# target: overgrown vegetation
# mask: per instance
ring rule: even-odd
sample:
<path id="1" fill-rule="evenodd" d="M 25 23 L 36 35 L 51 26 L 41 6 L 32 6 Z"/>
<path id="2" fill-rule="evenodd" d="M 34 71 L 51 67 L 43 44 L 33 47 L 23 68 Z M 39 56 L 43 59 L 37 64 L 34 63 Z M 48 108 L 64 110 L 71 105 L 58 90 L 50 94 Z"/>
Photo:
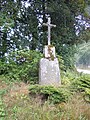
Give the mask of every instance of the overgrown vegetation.
<path id="1" fill-rule="evenodd" d="M 53 104 L 65 102 L 70 98 L 70 91 L 68 89 L 60 87 L 59 88 L 51 86 L 47 86 L 33 85 L 34 86 L 30 86 L 29 89 L 31 95 L 41 96 L 41 99 L 42 101 L 45 100 L 47 101 L 48 99 L 50 101 L 50 103 L 55 103 Z"/>
<path id="2" fill-rule="evenodd" d="M 0 99 L 0 119 L 3 120 L 4 120 L 4 119 L 6 115 L 5 107 L 4 102 L 3 104 L 1 97 Z"/>
<path id="3" fill-rule="evenodd" d="M 90 102 L 90 75 L 77 75 L 76 79 L 75 76 L 72 75 L 70 79 L 70 76 L 66 77 L 64 77 L 64 81 L 61 82 L 63 83 L 62 86 L 57 88 L 57 87 L 46 86 L 42 86 L 36 85 L 30 86 L 29 91 L 30 89 L 30 93 L 37 96 L 38 95 L 42 96 L 41 97 L 41 99 L 45 98 L 45 99 L 50 101 L 52 104 L 52 102 L 54 103 L 58 103 L 65 102 L 70 99 L 71 96 L 75 93 L 80 93 L 82 94 L 84 99 L 88 102 Z"/>
<path id="4" fill-rule="evenodd" d="M 90 120 L 90 76 L 88 75 L 78 74 L 74 66 L 74 55 L 77 49 L 76 44 L 89 41 L 90 35 L 90 30 L 88 29 L 90 20 L 86 18 L 90 17 L 88 10 L 90 4 L 90 0 L 84 1 L 86 0 L 76 0 L 78 1 L 70 0 L 54 0 L 56 1 L 50 0 L 37 0 L 39 1 L 33 0 L 0 0 L 0 43 L 0 120 Z M 54 25 L 58 26 L 52 30 L 52 43 L 56 48 L 56 53 L 58 53 L 58 57 L 60 65 L 62 85 L 60 87 L 48 86 L 41 86 L 37 85 L 38 83 L 39 61 L 42 56 L 43 46 L 47 44 L 47 33 L 46 35 L 47 30 L 42 24 L 47 22 L 47 16 L 50 16 Z M 78 60 L 82 65 L 83 61 L 88 67 L 90 64 L 90 56 L 89 49 L 85 52 L 81 51 L 82 57 Z M 86 58 L 89 60 L 87 64 Z M 35 50 L 41 51 L 39 53 Z M 51 55 L 52 59 L 54 57 Z M 29 90 L 27 89 L 29 85 Z M 70 71 L 73 70 L 73 72 Z"/>
<path id="5" fill-rule="evenodd" d="M 36 85 L 29 86 L 29 93 L 31 94 L 25 93 L 25 89 L 24 91 L 20 93 L 20 89 L 21 90 L 25 88 L 19 83 L 15 84 L 15 83 L 11 86 L 12 87 L 8 89 L 8 93 L 3 96 L 1 100 L 0 108 L 2 108 L 1 116 L 2 115 L 3 115 L 2 120 L 31 120 L 49 120 L 47 119 L 53 120 L 57 120 L 61 119 L 66 120 L 67 118 L 71 120 L 89 120 L 90 118 L 90 104 L 85 102 L 83 98 L 83 94 L 75 92 L 72 96 L 69 96 L 67 97 L 65 94 L 68 94 L 69 95 L 66 90 L 64 92 L 64 89 L 62 87 L 63 90 L 60 90 L 61 91 L 62 92 L 56 92 L 60 89 L 58 88 L 57 88 L 49 86 L 48 87 Z M 46 100 L 44 96 L 43 101 L 41 98 L 43 97 L 38 94 L 39 93 L 41 93 L 43 95 L 49 94 L 49 99 L 51 95 L 51 99 Z M 33 96 L 35 95 L 30 93 L 36 93 L 37 95 L 38 96 Z M 59 103 L 57 104 L 53 104 L 54 102 Z M 68 97 L 70 99 L 67 99 Z M 61 96 L 64 95 L 66 96 Z M 62 93 L 66 93 L 64 94 Z M 61 102 L 60 100 L 61 98 Z"/>
<path id="6" fill-rule="evenodd" d="M 13 52 L 8 55 L 8 57 L 4 58 L 4 62 L 2 61 L 0 61 L 0 75 L 2 75 L 6 76 L 8 80 L 13 81 L 21 80 L 22 81 L 34 84 L 38 83 L 39 71 L 39 62 L 41 57 L 43 57 L 43 53 L 42 55 L 41 53 L 37 51 L 27 50 L 22 50 L 14 52 Z M 65 70 L 66 67 L 64 66 L 64 62 L 61 56 L 58 55 L 58 58 L 60 65 L 61 70 Z"/>
<path id="7" fill-rule="evenodd" d="M 7 1 L 5 0 L 1 0 L 0 3 L 1 10 L 0 11 L 0 36 L 1 34 L 0 41 L 0 58 L 4 59 L 4 58 L 7 52 L 8 53 L 17 49 L 19 50 L 29 48 L 27 49 L 34 50 L 38 50 L 42 52 L 45 44 L 46 46 L 47 44 L 47 28 L 42 25 L 42 24 L 47 22 L 47 16 L 50 16 L 52 21 L 50 21 L 58 27 L 52 29 L 51 38 L 52 38 L 51 42 L 56 48 L 56 52 L 63 58 L 65 67 L 68 68 L 73 68 L 74 62 L 74 54 L 76 51 L 76 44 L 81 42 L 82 40 L 85 41 L 89 40 L 89 30 L 87 30 L 88 34 L 88 35 L 84 32 L 82 31 L 86 31 L 86 26 L 87 24 L 89 28 L 89 21 L 88 17 L 89 17 L 88 11 L 88 7 L 90 3 L 89 0 L 85 1 L 86 0 L 81 0 L 73 1 L 75 0 L 70 1 L 64 0 L 38 0 L 39 1 L 33 0 L 29 0 L 31 1 L 25 0 L 13 0 Z M 76 35 L 77 32 L 81 33 L 81 37 L 80 34 Z M 80 21 L 84 21 L 82 25 Z"/>
<path id="8" fill-rule="evenodd" d="M 4 75 L 7 80 L 8 81 L 13 82 L 17 81 L 21 81 L 32 84 L 37 84 L 39 79 L 39 61 L 42 56 L 42 54 L 38 52 L 29 50 L 20 50 L 22 51 L 11 52 L 13 53 L 9 54 L 8 58 L 5 59 L 6 63 L 2 61 L 0 61 L 0 75 Z M 74 72 L 71 72 L 69 69 L 66 73 L 65 69 L 64 62 L 62 59 L 62 57 L 58 56 L 60 64 L 61 70 L 62 87 L 58 88 L 50 87 L 43 87 L 38 85 L 30 86 L 30 92 L 35 93 L 33 94 L 38 94 L 41 95 L 42 93 L 44 97 L 45 95 L 47 100 L 51 100 L 53 103 L 57 103 L 68 100 L 70 93 L 73 94 L 73 92 L 83 92 L 83 93 L 85 100 L 90 101 L 90 76 L 88 75 L 78 74 L 74 68 Z M 3 89 L 1 92 L 5 92 Z"/>
<path id="9" fill-rule="evenodd" d="M 72 90 L 74 91 L 83 93 L 84 99 L 88 102 L 90 102 L 90 75 L 83 75 L 79 77 L 78 78 L 73 80 L 71 84 Z"/>
<path id="10" fill-rule="evenodd" d="M 68 119 L 66 118 L 73 120 L 89 120 L 90 118 L 90 92 L 89 94 L 90 88 L 90 76 L 88 75 L 80 75 L 76 74 L 76 75 L 69 72 L 63 74 L 65 75 L 62 79 L 62 86 L 57 88 L 58 87 L 48 86 L 40 86 L 36 84 L 37 85 L 29 85 L 29 90 L 27 93 L 24 87 L 19 83 L 21 82 L 17 82 L 11 85 L 7 88 L 4 87 L 5 82 L 1 83 L 0 86 L 2 85 L 0 92 L 1 100 L 0 108 L 2 108 L 1 112 L 2 118 L 2 120 L 17 120 L 31 120 L 29 119 L 36 120 L 46 120 L 51 119 L 49 120 L 62 119 Z M 2 76 L 1 78 L 0 79 L 1 82 L 1 79 L 2 78 L 3 82 L 4 80 Z"/>
<path id="11" fill-rule="evenodd" d="M 39 68 L 38 70 L 39 66 L 39 61 L 42 56 L 42 54 L 38 52 L 29 50 L 20 50 L 22 51 L 17 51 L 10 54 L 9 55 L 7 59 L 6 57 L 6 61 L 9 63 L 1 62 L 0 63 L 0 75 L 3 75 L 4 74 L 7 78 L 8 79 L 11 81 L 15 81 L 19 80 L 30 83 L 38 83 L 38 76 Z"/>
<path id="12" fill-rule="evenodd" d="M 89 112 L 90 106 L 90 75 L 85 75 L 77 73 L 75 69 L 72 69 L 75 71 L 67 70 L 66 72 L 66 69 L 64 65 L 64 62 L 61 56 L 58 56 L 61 68 L 61 79 L 62 84 L 60 87 L 50 86 L 42 86 L 37 84 L 38 82 L 38 69 L 39 61 L 42 56 L 40 53 L 35 51 L 22 50 L 20 51 L 12 52 L 8 57 L 3 60 L 7 62 L 6 63 L 2 61 L 0 63 L 0 81 L 2 81 L 0 84 L 1 85 L 0 96 L 1 105 L 0 108 L 0 113 L 2 120 L 17 120 L 27 120 L 31 119 L 33 120 L 37 120 L 41 119 L 46 120 L 51 119 L 49 120 L 62 119 L 68 119 L 66 118 L 73 120 L 89 120 L 90 118 Z M 30 83 L 29 88 L 22 86 L 21 81 L 27 86 L 27 83 Z M 4 85 L 7 81 L 8 84 Z M 30 84 L 32 83 L 33 85 Z M 5 87 L 8 86 L 10 87 Z"/>

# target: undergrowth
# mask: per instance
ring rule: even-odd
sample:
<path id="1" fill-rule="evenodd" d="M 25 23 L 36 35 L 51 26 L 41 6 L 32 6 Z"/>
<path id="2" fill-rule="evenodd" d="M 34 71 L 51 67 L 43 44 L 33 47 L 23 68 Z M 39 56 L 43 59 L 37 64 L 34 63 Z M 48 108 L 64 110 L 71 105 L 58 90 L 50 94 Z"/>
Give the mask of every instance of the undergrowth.
<path id="1" fill-rule="evenodd" d="M 4 120 L 4 119 L 6 115 L 5 106 L 1 98 L 0 99 L 0 120 Z"/>
<path id="2" fill-rule="evenodd" d="M 65 103 L 64 102 L 57 104 L 50 104 L 49 101 L 47 101 L 42 105 L 39 98 L 38 97 L 36 98 L 32 98 L 32 96 L 23 95 L 23 96 L 21 95 L 20 97 L 20 95 L 15 98 L 16 102 L 11 105 L 13 106 L 8 105 L 7 112 L 8 112 L 8 116 L 5 117 L 5 120 L 34 120 L 68 120 L 66 119 L 73 120 L 89 120 L 90 116 L 89 114 L 90 110 L 90 106 L 83 101 L 82 97 L 76 94 L 70 99 L 70 100 Z"/>
<path id="3" fill-rule="evenodd" d="M 4 75 L 8 80 L 13 81 L 20 81 L 20 80 L 24 82 L 33 83 L 33 84 L 38 83 L 38 75 L 39 61 L 42 56 L 42 54 L 40 52 L 28 50 L 21 50 L 19 51 L 13 52 L 9 54 L 9 55 L 4 62 L 2 61 L 0 61 L 0 75 Z"/>
<path id="4" fill-rule="evenodd" d="M 0 61 L 0 80 L 4 82 L 0 82 L 0 85 L 4 83 L 8 83 L 7 86 L 12 89 L 12 83 L 17 82 L 18 82 L 18 84 L 22 81 L 26 83 L 30 83 L 29 91 L 29 95 L 26 95 L 22 93 L 22 95 L 16 95 L 12 97 L 12 95 L 8 96 L 9 90 L 8 90 L 2 86 L 1 85 L 0 94 L 0 120 L 89 120 L 90 118 L 90 114 L 89 116 L 90 110 L 90 75 L 77 74 L 79 73 L 75 72 L 71 72 L 70 70 L 65 71 L 63 60 L 60 62 L 62 63 L 61 68 L 62 68 L 61 73 L 61 80 L 62 84 L 60 87 L 48 86 L 42 86 L 37 84 L 38 82 L 38 69 L 39 61 L 42 56 L 43 55 L 38 52 L 34 51 L 30 51 L 22 50 L 24 51 L 20 51 L 14 52 L 9 56 L 7 61 L 10 63 L 6 63 L 2 61 Z M 6 94 L 6 102 L 5 102 L 4 98 Z M 18 89 L 15 85 L 14 88 Z M 8 103 L 7 104 L 7 99 L 9 99 Z"/>
<path id="5" fill-rule="evenodd" d="M 3 115 L 1 120 L 60 120 L 68 120 L 66 119 L 75 120 L 89 120 L 90 118 L 90 108 L 89 97 L 85 95 L 90 95 L 89 92 L 90 89 L 88 84 L 90 80 L 88 75 L 78 75 L 74 76 L 68 73 L 66 73 L 67 75 L 62 79 L 66 78 L 67 83 L 62 81 L 63 83 L 63 85 L 61 87 L 57 88 L 58 87 L 48 86 L 34 85 L 30 85 L 29 90 L 29 95 L 26 95 L 22 93 L 21 95 L 18 94 L 14 96 L 11 95 L 8 97 L 9 90 L 7 94 L 6 88 L 5 90 L 3 87 L 0 93 L 2 97 L 1 102 L 2 103 L 0 107 L 1 109 L 2 107 L 1 114 L 2 115 Z M 4 96 L 9 99 L 7 104 L 7 99 L 6 99 L 4 100 Z M 87 81 L 88 82 L 84 82 L 85 81 L 83 80 Z M 11 88 L 12 90 L 12 86 L 10 86 Z M 81 84 L 82 82 L 84 83 L 82 84 Z M 15 85 L 14 88 L 16 88 Z M 6 100 L 6 103 L 5 101 Z M 85 102 L 86 101 L 88 102 Z"/>
<path id="6" fill-rule="evenodd" d="M 64 87 L 60 87 L 46 86 L 34 85 L 30 85 L 29 89 L 30 93 L 30 94 L 36 96 L 34 95 L 38 96 L 36 95 L 41 96 L 41 100 L 43 101 L 44 100 L 48 100 L 51 102 L 49 103 L 54 103 L 54 104 L 58 103 L 65 102 L 70 98 L 70 94 L 71 95 L 69 90 Z"/>

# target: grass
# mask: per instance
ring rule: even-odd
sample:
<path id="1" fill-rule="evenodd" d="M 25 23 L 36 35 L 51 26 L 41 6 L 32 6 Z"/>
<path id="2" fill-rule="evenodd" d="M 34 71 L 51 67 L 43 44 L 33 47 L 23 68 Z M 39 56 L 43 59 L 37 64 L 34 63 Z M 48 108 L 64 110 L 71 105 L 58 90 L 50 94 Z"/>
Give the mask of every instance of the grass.
<path id="1" fill-rule="evenodd" d="M 5 80 L 5 83 L 3 78 L 1 79 L 0 77 L 0 95 L 2 106 L 1 104 L 2 110 L 3 108 L 2 114 L 5 114 L 4 115 L 0 120 L 90 120 L 90 103 L 86 102 L 85 101 L 83 98 L 83 94 L 80 93 L 76 93 L 66 102 L 67 103 L 63 102 L 59 104 L 50 104 L 49 101 L 47 101 L 42 104 L 42 100 L 41 100 L 40 96 L 34 97 L 30 96 L 28 91 L 29 85 L 22 82 L 12 82 L 12 84 L 8 82 L 8 84 Z"/>
<path id="2" fill-rule="evenodd" d="M 14 98 L 13 103 L 8 103 L 7 109 L 8 115 L 5 119 L 8 120 L 15 120 L 13 119 L 18 120 L 89 120 L 90 118 L 90 114 L 89 116 L 90 110 L 90 105 L 89 105 L 83 101 L 82 97 L 81 95 L 77 95 L 73 96 L 73 98 L 69 101 L 66 103 L 62 103 L 57 105 L 51 104 L 48 103 L 48 101 L 46 102 L 42 105 L 39 100 L 39 98 L 34 99 L 27 95 L 23 95 L 25 94 L 18 96 Z"/>

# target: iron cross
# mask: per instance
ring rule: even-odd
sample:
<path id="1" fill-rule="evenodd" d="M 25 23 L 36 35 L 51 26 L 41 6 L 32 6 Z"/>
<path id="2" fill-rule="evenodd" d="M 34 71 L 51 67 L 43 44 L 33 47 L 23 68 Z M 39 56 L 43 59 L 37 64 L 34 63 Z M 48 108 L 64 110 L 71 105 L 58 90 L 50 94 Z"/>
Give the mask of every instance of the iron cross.
<path id="1" fill-rule="evenodd" d="M 44 26 L 48 26 L 48 45 L 50 45 L 51 33 L 51 29 L 52 27 L 56 27 L 56 25 L 51 24 L 51 18 L 49 16 L 48 21 L 47 23 L 43 23 Z"/>

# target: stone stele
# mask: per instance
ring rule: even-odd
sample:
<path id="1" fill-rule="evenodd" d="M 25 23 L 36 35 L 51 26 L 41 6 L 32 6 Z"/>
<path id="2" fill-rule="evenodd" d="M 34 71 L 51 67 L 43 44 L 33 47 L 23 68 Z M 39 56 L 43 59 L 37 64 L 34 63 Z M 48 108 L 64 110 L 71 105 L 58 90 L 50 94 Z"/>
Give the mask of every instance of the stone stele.
<path id="1" fill-rule="evenodd" d="M 52 18 L 48 17 L 48 21 L 47 23 L 43 23 L 43 25 L 48 27 L 48 45 L 45 46 L 44 51 L 44 59 L 43 57 L 40 61 L 39 74 L 39 84 L 42 85 L 52 85 L 57 86 L 55 85 L 60 85 L 60 75 L 59 64 L 58 60 L 55 55 L 55 47 L 50 44 L 51 40 L 50 42 L 51 35 L 50 32 L 51 34 L 51 29 L 52 27 L 56 27 L 56 25 L 51 24 L 51 19 Z"/>
<path id="2" fill-rule="evenodd" d="M 55 57 L 55 47 L 49 46 L 45 46 L 44 52 L 45 58 L 41 58 L 40 62 L 39 71 L 39 84 L 42 85 L 48 85 L 59 86 L 61 84 L 60 81 L 60 72 L 58 59 Z"/>

